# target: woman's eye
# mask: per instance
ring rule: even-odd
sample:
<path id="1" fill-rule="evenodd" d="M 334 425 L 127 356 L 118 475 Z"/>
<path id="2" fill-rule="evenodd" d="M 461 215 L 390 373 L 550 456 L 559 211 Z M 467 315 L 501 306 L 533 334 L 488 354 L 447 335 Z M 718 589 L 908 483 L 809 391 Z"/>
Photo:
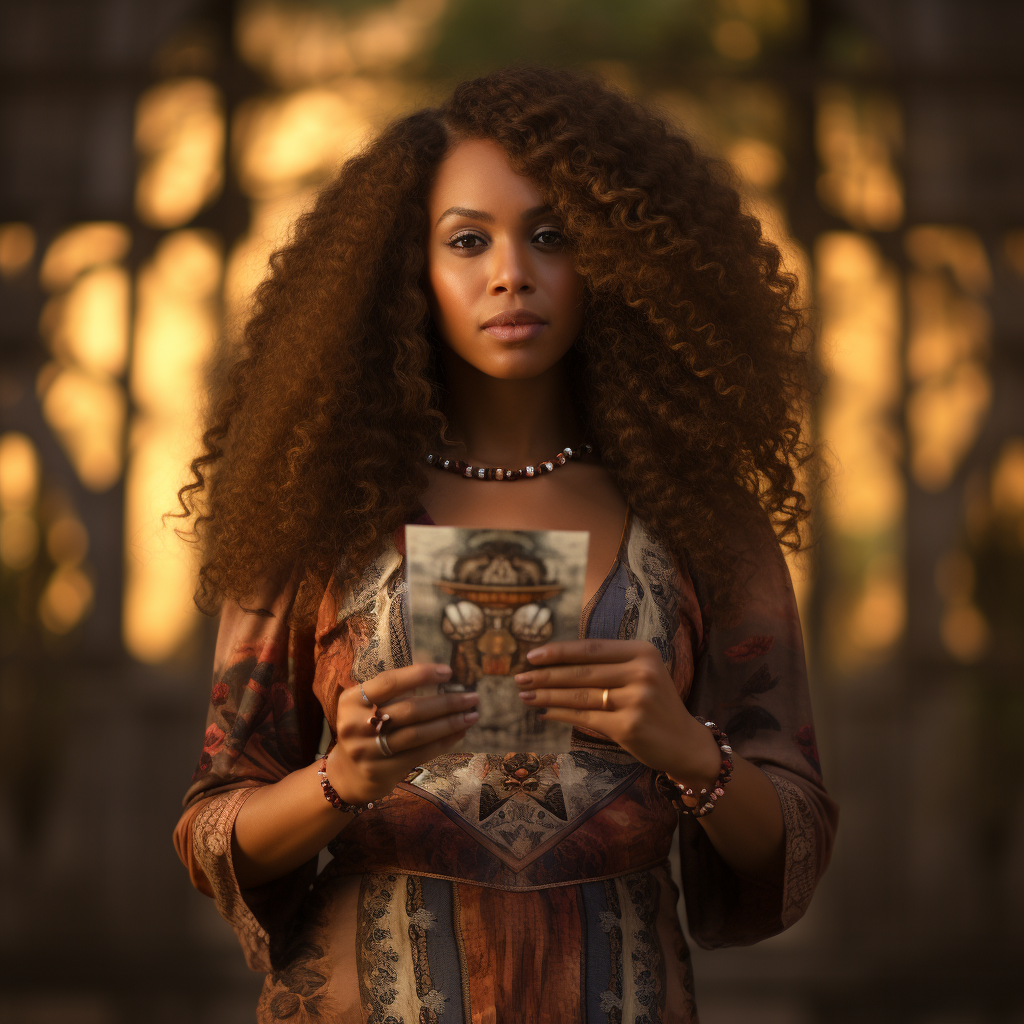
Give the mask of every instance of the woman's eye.
<path id="1" fill-rule="evenodd" d="M 470 234 L 462 234 L 454 237 L 446 243 L 449 247 L 457 249 L 469 249 L 477 247 L 475 243 L 483 244 L 483 240 L 478 235 Z"/>
<path id="2" fill-rule="evenodd" d="M 557 245 L 562 243 L 563 239 L 561 232 L 553 229 L 545 229 L 537 233 L 534 240 L 546 245 Z"/>

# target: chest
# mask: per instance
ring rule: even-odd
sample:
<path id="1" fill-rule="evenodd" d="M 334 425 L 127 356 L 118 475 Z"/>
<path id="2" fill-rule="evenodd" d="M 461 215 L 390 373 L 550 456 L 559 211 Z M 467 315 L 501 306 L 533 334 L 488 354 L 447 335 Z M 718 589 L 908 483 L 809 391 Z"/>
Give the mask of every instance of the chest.
<path id="1" fill-rule="evenodd" d="M 585 530 L 590 534 L 583 600 L 587 606 L 605 579 L 623 541 L 627 502 L 601 466 L 570 463 L 553 473 L 537 478 L 512 482 L 471 480 L 441 471 L 431 472 L 428 489 L 420 500 L 435 525 L 528 530 Z"/>

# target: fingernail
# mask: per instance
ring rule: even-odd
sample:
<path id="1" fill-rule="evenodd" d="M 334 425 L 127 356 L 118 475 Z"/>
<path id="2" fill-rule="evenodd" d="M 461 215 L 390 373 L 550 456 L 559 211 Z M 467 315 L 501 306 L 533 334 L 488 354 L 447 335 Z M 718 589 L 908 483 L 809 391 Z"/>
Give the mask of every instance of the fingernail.
<path id="1" fill-rule="evenodd" d="M 526 655 L 527 660 L 532 662 L 542 657 L 547 653 L 544 647 L 529 650 Z"/>
<path id="2" fill-rule="evenodd" d="M 477 721 L 479 717 L 479 712 L 473 711 L 465 713 L 463 717 L 465 722 L 470 723 Z"/>
<path id="3" fill-rule="evenodd" d="M 520 699 L 527 701 L 533 701 L 536 697 L 536 693 L 529 691 L 521 691 L 519 694 Z"/>
<path id="4" fill-rule="evenodd" d="M 467 692 L 462 695 L 464 705 L 472 705 L 478 702 L 478 694 L 475 692 Z"/>
<path id="5" fill-rule="evenodd" d="M 524 685 L 531 681 L 531 676 L 526 673 L 519 673 L 514 676 L 515 682 L 519 685 Z"/>
<path id="6" fill-rule="evenodd" d="M 451 667 L 447 665 L 439 665 L 435 665 L 435 671 L 438 676 L 443 678 L 451 675 Z"/>

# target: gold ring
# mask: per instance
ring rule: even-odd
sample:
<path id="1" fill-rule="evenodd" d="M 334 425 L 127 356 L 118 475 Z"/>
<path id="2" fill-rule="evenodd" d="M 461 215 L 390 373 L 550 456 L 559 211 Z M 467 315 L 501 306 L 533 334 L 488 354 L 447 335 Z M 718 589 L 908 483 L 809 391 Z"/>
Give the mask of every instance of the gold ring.
<path id="1" fill-rule="evenodd" d="M 608 710 L 609 693 L 609 689 L 605 688 L 603 692 L 602 703 L 602 710 Z"/>

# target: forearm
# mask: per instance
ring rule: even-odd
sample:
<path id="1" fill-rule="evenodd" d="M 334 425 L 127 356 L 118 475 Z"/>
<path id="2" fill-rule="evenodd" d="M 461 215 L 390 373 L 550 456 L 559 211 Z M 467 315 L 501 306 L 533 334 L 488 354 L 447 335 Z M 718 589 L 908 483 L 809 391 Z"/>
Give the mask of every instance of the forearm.
<path id="1" fill-rule="evenodd" d="M 241 889 L 252 888 L 280 877 L 315 857 L 355 815 L 335 809 L 325 798 L 317 774 L 318 762 L 290 774 L 280 781 L 256 790 L 242 805 L 236 817 L 232 839 L 232 852 L 235 874 Z"/>
<path id="2" fill-rule="evenodd" d="M 785 857 L 785 832 L 781 805 L 775 788 L 765 773 L 749 761 L 733 753 L 734 768 L 731 779 L 724 788 L 724 795 L 717 800 L 713 812 L 697 819 L 719 855 L 738 874 L 770 882 L 781 883 Z"/>

